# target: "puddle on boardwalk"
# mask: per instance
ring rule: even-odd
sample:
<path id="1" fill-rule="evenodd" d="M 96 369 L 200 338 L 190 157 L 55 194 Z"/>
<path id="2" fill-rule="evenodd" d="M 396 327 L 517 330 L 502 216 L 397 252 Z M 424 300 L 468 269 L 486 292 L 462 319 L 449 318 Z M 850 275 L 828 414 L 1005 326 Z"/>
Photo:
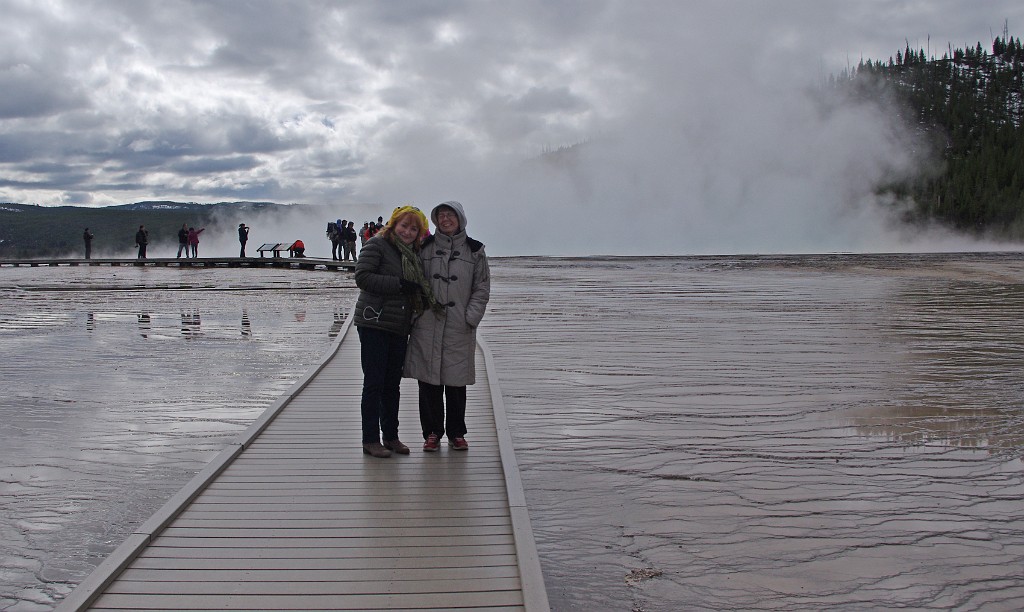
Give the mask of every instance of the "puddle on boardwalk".
<path id="1" fill-rule="evenodd" d="M 1020 609 L 1024 603 L 1023 410 L 1024 256 L 974 255 L 564 259 L 499 259 L 492 261 L 494 295 L 482 329 L 496 358 L 548 591 L 554 610 L 809 609 L 923 608 Z M 91 269 L 0 269 L 0 347 L 8 356 L 0 370 L 7 392 L 0 402 L 2 477 L 0 609 L 47 609 L 290 384 L 322 356 L 355 295 L 349 275 L 262 270 Z"/>

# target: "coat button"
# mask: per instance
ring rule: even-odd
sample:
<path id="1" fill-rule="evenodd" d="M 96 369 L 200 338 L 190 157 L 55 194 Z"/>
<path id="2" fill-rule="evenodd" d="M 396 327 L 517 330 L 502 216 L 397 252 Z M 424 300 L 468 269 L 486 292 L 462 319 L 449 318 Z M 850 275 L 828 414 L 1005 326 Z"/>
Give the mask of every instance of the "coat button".
<path id="1" fill-rule="evenodd" d="M 459 278 L 455 275 L 451 275 L 453 276 L 450 276 L 450 280 L 455 281 Z"/>

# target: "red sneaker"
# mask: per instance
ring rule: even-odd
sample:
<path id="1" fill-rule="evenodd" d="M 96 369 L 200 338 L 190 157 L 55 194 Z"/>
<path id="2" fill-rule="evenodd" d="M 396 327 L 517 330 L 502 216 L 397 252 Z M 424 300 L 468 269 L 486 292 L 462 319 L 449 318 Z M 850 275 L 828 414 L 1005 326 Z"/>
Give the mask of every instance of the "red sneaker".
<path id="1" fill-rule="evenodd" d="M 449 445 L 453 450 L 464 451 L 468 450 L 469 446 L 467 441 L 462 437 L 457 437 L 455 438 L 449 438 Z"/>
<path id="2" fill-rule="evenodd" d="M 439 450 L 439 440 L 436 434 L 431 433 L 424 442 L 423 447 L 423 452 L 435 452 Z"/>

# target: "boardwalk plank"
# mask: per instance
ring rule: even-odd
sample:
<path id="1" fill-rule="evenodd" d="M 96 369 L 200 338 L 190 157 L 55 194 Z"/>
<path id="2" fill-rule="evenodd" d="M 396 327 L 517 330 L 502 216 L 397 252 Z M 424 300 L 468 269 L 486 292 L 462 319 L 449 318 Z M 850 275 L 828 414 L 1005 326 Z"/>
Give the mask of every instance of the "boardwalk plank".
<path id="1" fill-rule="evenodd" d="M 450 580 L 452 573 L 449 567 L 379 569 L 381 568 L 359 568 L 347 569 L 273 569 L 251 570 L 227 569 L 153 569 L 143 568 L 129 569 L 120 576 L 118 580 L 136 583 L 157 582 L 179 583 L 184 582 L 205 582 L 214 583 L 233 582 L 290 583 L 321 582 L 326 583 L 399 581 L 412 582 Z M 459 569 L 459 576 L 464 580 L 503 579 L 518 579 L 518 571 L 514 564 L 465 567 Z M 117 589 L 108 589 L 108 592 L 125 592 Z"/>
<path id="2" fill-rule="evenodd" d="M 402 528 L 415 529 L 462 526 L 466 527 L 497 526 L 510 527 L 508 515 L 475 515 L 443 518 L 418 516 L 409 516 L 405 513 L 393 513 L 383 516 L 372 515 L 361 518 L 350 517 L 347 512 L 342 518 L 320 516 L 307 518 L 283 517 L 272 519 L 265 519 L 249 516 L 238 516 L 215 518 L 189 518 L 179 517 L 174 524 L 178 529 L 201 529 L 234 528 L 241 523 L 248 529 L 268 529 L 279 533 L 283 529 L 354 529 L 358 530 L 371 529 L 397 530 Z"/>
<path id="3" fill-rule="evenodd" d="M 217 540 L 235 538 L 243 538 L 247 540 L 259 540 L 265 538 L 285 539 L 304 538 L 332 539 L 397 538 L 465 538 L 494 537 L 511 533 L 511 524 L 506 520 L 499 524 L 471 525 L 433 525 L 426 527 L 332 527 L 313 526 L 303 527 L 265 527 L 239 523 L 232 527 L 178 526 L 169 527 L 160 537 L 173 538 L 181 538 L 192 537 Z"/>
<path id="4" fill-rule="evenodd" d="M 452 507 L 452 498 L 443 495 L 414 497 L 407 495 L 380 493 L 365 495 L 353 495 L 342 492 L 326 490 L 318 494 L 296 495 L 286 498 L 276 496 L 260 495 L 252 491 L 228 491 L 222 494 L 205 493 L 196 498 L 191 508 L 225 511 L 230 510 L 252 510 L 253 505 L 270 510 L 282 510 L 286 508 L 302 509 L 310 505 L 315 505 L 316 510 L 327 510 L 333 506 L 341 513 L 347 508 L 381 508 L 381 502 L 388 502 L 383 511 L 413 503 L 424 510 L 443 510 Z M 477 495 L 470 500 L 461 502 L 459 507 L 464 509 L 483 508 L 508 507 L 508 501 L 504 491 Z"/>
<path id="5" fill-rule="evenodd" d="M 439 555 L 452 546 L 454 534 L 428 536 L 384 537 L 335 536 L 331 537 L 276 537 L 269 535 L 254 537 L 236 537 L 160 536 L 151 546 L 192 547 L 200 550 L 221 547 L 240 548 L 273 548 L 277 547 L 294 548 L 358 548 L 367 547 L 390 548 L 436 547 Z M 486 550 L 490 545 L 509 544 L 515 545 L 511 535 L 475 535 L 470 542 L 459 542 L 460 553 L 471 554 L 474 549 Z"/>
<path id="6" fill-rule="evenodd" d="M 345 494 L 352 495 L 372 494 L 377 495 L 392 495 L 398 497 L 415 496 L 432 497 L 442 497 L 452 500 L 454 504 L 459 498 L 470 498 L 476 494 L 499 493 L 504 490 L 501 485 L 489 484 L 462 484 L 446 483 L 442 485 L 426 482 L 395 482 L 384 483 L 371 481 L 347 482 Z M 342 482 L 319 482 L 302 484 L 266 482 L 262 483 L 219 483 L 210 488 L 211 493 L 240 492 L 259 492 L 281 496 L 312 494 L 322 491 L 330 493 L 338 490 Z"/>
<path id="7" fill-rule="evenodd" d="M 162 609 L 201 610 L 206 609 L 229 610 L 376 610 L 427 609 L 452 610 L 453 595 L 449 593 L 405 595 L 386 594 L 346 595 L 340 593 L 320 595 L 270 595 L 266 594 L 250 595 L 227 594 L 214 598 L 204 595 L 154 595 L 112 594 L 101 596 L 93 610 L 115 609 Z M 457 599 L 461 608 L 491 609 L 496 606 L 521 606 L 523 602 L 521 591 L 508 591 L 469 593 L 459 593 Z"/>
<path id="8" fill-rule="evenodd" d="M 139 557 L 163 558 L 234 560 L 267 559 L 303 560 L 312 559 L 340 559 L 342 551 L 335 547 L 315 547 L 283 546 L 279 548 L 257 548 L 219 547 L 203 550 L 192 547 L 178 547 L 164 544 L 160 546 L 149 546 Z M 400 559 L 422 559 L 428 563 L 427 567 L 438 565 L 441 557 L 446 558 L 444 562 L 450 566 L 454 562 L 443 553 L 450 543 L 446 542 L 443 546 L 428 546 L 402 547 Z M 344 550 L 344 559 L 361 559 L 375 562 L 397 553 L 392 550 L 385 550 L 375 545 L 365 547 L 351 547 Z M 466 558 L 485 558 L 497 555 L 508 555 L 515 558 L 516 550 L 514 543 L 509 542 L 501 545 L 492 544 L 475 551 L 475 556 Z"/>
<path id="9" fill-rule="evenodd" d="M 216 595 L 242 593 L 252 595 L 368 595 L 379 594 L 383 590 L 390 594 L 426 594 L 485 593 L 505 591 L 517 591 L 520 587 L 518 577 L 462 579 L 464 568 L 459 570 L 459 576 L 453 576 L 450 570 L 445 577 L 437 577 L 431 580 L 386 579 L 350 580 L 312 581 L 273 581 L 239 580 L 228 582 L 204 580 L 200 574 L 193 575 L 197 580 L 138 581 L 122 579 L 115 581 L 107 590 L 108 594 L 168 595 Z"/>
<path id="10" fill-rule="evenodd" d="M 196 509 L 195 505 L 189 510 L 181 514 L 175 524 L 183 527 L 194 521 L 245 521 L 248 525 L 255 521 L 272 521 L 279 520 L 297 523 L 320 520 L 343 520 L 356 524 L 368 520 L 401 521 L 406 525 L 413 525 L 420 521 L 426 522 L 440 520 L 436 517 L 425 517 L 412 515 L 410 510 L 421 510 L 414 504 L 409 504 L 402 508 L 390 508 L 386 510 L 360 510 L 351 508 L 324 510 L 308 510 L 296 505 L 293 510 L 285 511 L 264 510 L 238 511 L 236 507 L 228 511 L 213 511 Z M 507 507 L 497 504 L 489 508 L 458 508 L 444 509 L 445 518 L 452 521 L 463 521 L 476 518 L 485 519 L 496 518 L 508 521 Z"/>
<path id="11" fill-rule="evenodd" d="M 209 571 L 224 571 L 239 570 L 283 572 L 296 571 L 364 570 L 397 570 L 457 568 L 512 567 L 516 566 L 516 556 L 512 554 L 493 554 L 468 557 L 459 557 L 444 555 L 389 557 L 372 556 L 316 558 L 312 557 L 294 558 L 258 558 L 246 557 L 224 558 L 197 558 L 141 556 L 134 561 L 131 572 L 135 569 Z"/>

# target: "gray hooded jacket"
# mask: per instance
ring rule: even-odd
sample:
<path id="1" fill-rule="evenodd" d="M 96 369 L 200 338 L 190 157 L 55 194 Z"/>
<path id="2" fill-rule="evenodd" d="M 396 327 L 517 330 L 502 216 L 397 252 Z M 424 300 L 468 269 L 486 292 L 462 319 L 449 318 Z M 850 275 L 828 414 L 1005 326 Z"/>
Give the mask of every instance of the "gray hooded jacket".
<path id="1" fill-rule="evenodd" d="M 489 265 L 483 244 L 466 236 L 467 219 L 461 203 L 451 201 L 437 205 L 430 213 L 431 220 L 437 227 L 437 210 L 445 205 L 456 211 L 460 222 L 459 231 L 451 237 L 438 232 L 424 240 L 420 252 L 425 274 L 437 301 L 445 306 L 443 314 L 427 310 L 414 321 L 406 357 L 404 376 L 435 385 L 462 386 L 475 384 L 476 329 L 484 316 L 490 293 Z"/>

